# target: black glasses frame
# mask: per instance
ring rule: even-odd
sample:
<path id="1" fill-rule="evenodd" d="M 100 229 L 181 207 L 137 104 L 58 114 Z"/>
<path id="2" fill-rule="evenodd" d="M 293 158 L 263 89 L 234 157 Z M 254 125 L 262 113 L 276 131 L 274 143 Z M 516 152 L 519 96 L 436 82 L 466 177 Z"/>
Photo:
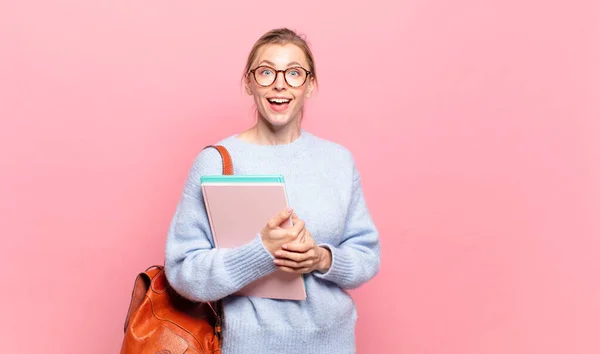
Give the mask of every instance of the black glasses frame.
<path id="1" fill-rule="evenodd" d="M 299 66 L 291 67 L 285 70 L 277 70 L 270 66 L 266 65 L 262 65 L 250 70 L 250 73 L 252 73 L 256 83 L 262 87 L 269 87 L 277 81 L 277 77 L 280 72 L 283 73 L 284 79 L 287 85 L 293 88 L 298 88 L 303 86 L 307 82 L 308 77 L 312 72 L 304 68 Z M 268 85 L 261 85 L 258 81 L 256 77 L 256 70 L 262 68 L 267 68 L 272 70 L 275 74 L 274 78 L 272 83 Z M 286 74 L 289 70 L 293 70 L 302 69 L 306 74 L 304 80 L 301 85 L 295 86 L 291 85 L 287 80 Z"/>

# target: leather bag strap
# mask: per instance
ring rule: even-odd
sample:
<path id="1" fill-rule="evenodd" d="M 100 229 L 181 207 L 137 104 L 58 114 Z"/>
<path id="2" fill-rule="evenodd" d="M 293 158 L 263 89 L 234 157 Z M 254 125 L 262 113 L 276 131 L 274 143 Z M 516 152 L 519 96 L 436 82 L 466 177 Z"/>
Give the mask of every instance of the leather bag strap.
<path id="1" fill-rule="evenodd" d="M 222 160 L 222 171 L 223 175 L 233 175 L 233 165 L 231 155 L 225 147 L 221 145 L 209 145 L 204 148 L 213 148 L 217 149 L 221 156 Z M 213 303 L 207 301 L 207 304 L 214 313 L 216 317 L 215 329 L 215 333 L 220 342 L 222 339 L 221 335 L 222 327 L 222 318 L 223 314 L 222 301 L 217 301 Z"/>
<path id="2" fill-rule="evenodd" d="M 208 148 L 214 148 L 218 150 L 221 156 L 222 160 L 222 173 L 225 175 L 233 175 L 233 165 L 231 157 L 228 151 L 224 146 L 220 145 L 210 145 L 205 147 L 205 149 Z"/>

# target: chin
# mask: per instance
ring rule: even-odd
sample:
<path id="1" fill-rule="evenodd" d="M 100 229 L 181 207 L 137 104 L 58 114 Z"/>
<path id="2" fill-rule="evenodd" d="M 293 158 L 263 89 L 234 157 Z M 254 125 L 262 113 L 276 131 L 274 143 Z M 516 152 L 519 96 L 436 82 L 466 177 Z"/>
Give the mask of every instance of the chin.
<path id="1" fill-rule="evenodd" d="M 267 117 L 266 119 L 271 125 L 276 126 L 283 126 L 288 125 L 291 121 L 292 123 L 293 119 L 289 117 Z"/>
<path id="2" fill-rule="evenodd" d="M 272 112 L 268 112 L 265 114 L 261 114 L 264 120 L 271 125 L 275 127 L 280 127 L 288 125 L 296 121 L 296 119 L 294 119 L 294 115 L 288 114 L 283 115 L 279 114 L 273 114 Z"/>

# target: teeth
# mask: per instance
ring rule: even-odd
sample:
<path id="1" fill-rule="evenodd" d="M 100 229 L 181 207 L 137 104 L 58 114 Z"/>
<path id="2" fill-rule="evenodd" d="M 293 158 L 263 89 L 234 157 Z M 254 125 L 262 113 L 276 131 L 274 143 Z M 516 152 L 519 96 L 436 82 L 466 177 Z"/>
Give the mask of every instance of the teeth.
<path id="1" fill-rule="evenodd" d="M 290 100 L 291 99 L 276 98 L 272 99 L 269 99 L 269 102 L 282 103 L 288 103 Z"/>

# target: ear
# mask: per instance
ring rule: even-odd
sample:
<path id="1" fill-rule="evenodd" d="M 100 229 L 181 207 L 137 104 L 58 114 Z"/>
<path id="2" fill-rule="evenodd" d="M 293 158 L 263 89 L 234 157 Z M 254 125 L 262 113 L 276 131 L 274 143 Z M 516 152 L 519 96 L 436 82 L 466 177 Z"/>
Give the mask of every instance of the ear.
<path id="1" fill-rule="evenodd" d="M 313 91 L 315 86 L 314 83 L 314 79 L 311 77 L 310 77 L 307 83 L 307 89 L 305 93 L 305 97 L 308 98 L 310 97 Z"/>
<path id="2" fill-rule="evenodd" d="M 249 76 L 247 75 L 244 81 L 245 85 L 245 90 L 248 95 L 252 95 L 251 85 L 250 83 Z"/>

